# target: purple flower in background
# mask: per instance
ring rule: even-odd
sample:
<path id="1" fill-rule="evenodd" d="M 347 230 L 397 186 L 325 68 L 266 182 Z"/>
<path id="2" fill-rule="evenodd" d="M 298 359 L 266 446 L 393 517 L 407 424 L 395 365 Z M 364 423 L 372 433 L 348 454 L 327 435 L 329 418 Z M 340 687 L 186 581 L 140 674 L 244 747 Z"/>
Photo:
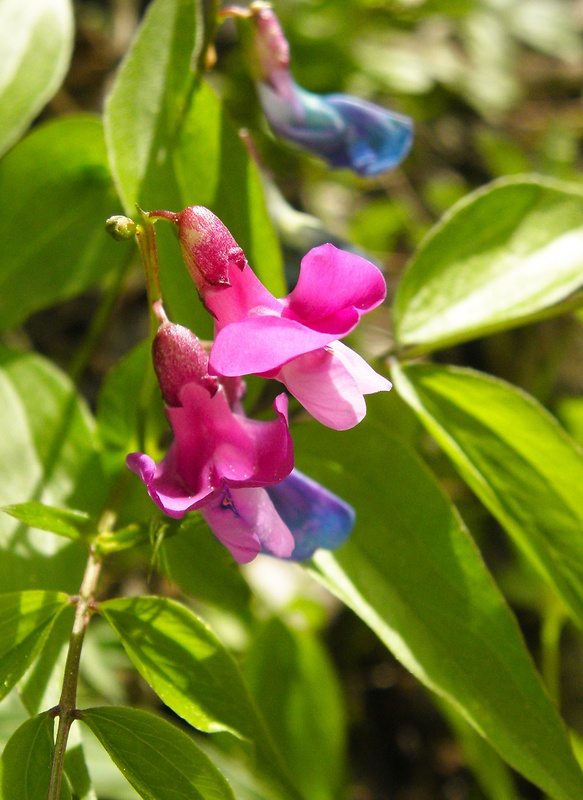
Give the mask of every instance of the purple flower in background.
<path id="1" fill-rule="evenodd" d="M 222 11 L 222 16 L 232 15 L 252 20 L 253 32 L 250 59 L 254 68 L 260 101 L 269 124 L 277 135 L 322 158 L 335 168 L 348 168 L 360 175 L 369 177 L 378 175 L 396 167 L 409 152 L 413 138 L 413 124 L 410 118 L 357 98 L 342 94 L 317 95 L 307 91 L 296 84 L 291 74 L 289 47 L 275 14 L 268 3 L 254 2 L 247 9 L 229 8 Z"/>
<path id="2" fill-rule="evenodd" d="M 168 416 L 175 438 L 166 455 L 158 464 L 145 453 L 130 453 L 126 463 L 144 482 L 152 499 L 169 517 L 182 518 L 188 511 L 199 510 L 213 532 L 239 563 L 250 562 L 260 551 L 282 558 L 305 560 L 319 547 L 336 548 L 345 541 L 353 527 L 354 513 L 348 505 L 316 483 L 293 470 L 293 446 L 287 424 L 287 398 L 282 393 L 274 402 L 277 419 L 267 422 L 247 419 L 239 406 L 244 386 L 239 378 L 220 379 L 208 374 L 208 356 L 196 336 L 186 328 L 168 323 L 159 304 L 157 310 L 162 323 L 153 342 L 153 360 Z"/>
<path id="3" fill-rule="evenodd" d="M 184 259 L 205 305 L 215 318 L 216 337 L 210 354 L 210 371 L 223 377 L 255 374 L 281 381 L 315 418 L 332 429 L 343 430 L 355 426 L 366 414 L 364 395 L 391 389 L 391 383 L 376 372 L 356 353 L 339 341 L 356 327 L 361 316 L 382 303 L 386 293 L 385 281 L 377 267 L 363 258 L 327 244 L 311 249 L 302 261 L 298 284 L 286 298 L 278 300 L 264 287 L 248 265 L 243 252 L 221 221 L 205 207 L 190 207 L 177 215 L 169 212 L 151 212 L 152 216 L 168 218 L 176 224 Z"/>

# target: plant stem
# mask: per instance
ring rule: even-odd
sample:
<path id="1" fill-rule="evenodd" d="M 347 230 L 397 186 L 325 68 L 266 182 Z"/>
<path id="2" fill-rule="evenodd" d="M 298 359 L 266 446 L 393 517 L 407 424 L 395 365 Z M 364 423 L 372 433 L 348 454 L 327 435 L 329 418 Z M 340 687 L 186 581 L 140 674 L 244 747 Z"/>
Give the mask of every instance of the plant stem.
<path id="1" fill-rule="evenodd" d="M 48 800 L 59 800 L 65 754 L 70 727 L 76 718 L 76 701 L 80 660 L 83 642 L 90 615 L 90 608 L 92 604 L 101 568 L 102 561 L 92 547 L 89 557 L 77 600 L 76 610 L 65 667 L 61 697 L 57 708 L 59 721 L 53 757 Z"/>
<path id="2" fill-rule="evenodd" d="M 159 323 L 153 310 L 154 303 L 162 298 L 156 243 L 156 237 L 154 224 L 155 220 L 150 219 L 142 210 L 138 209 L 141 219 L 137 227 L 136 234 L 145 272 L 146 287 L 150 314 L 150 321 L 151 337 L 153 338 L 158 328 Z"/>

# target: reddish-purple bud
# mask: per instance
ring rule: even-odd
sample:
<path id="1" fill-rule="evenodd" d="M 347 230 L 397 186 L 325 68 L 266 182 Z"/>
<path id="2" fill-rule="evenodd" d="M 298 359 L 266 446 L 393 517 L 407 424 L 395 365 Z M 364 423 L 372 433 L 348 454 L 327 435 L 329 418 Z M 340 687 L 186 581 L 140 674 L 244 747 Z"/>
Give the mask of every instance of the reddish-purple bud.
<path id="1" fill-rule="evenodd" d="M 231 286 L 230 267 L 234 266 L 242 271 L 247 264 L 244 253 L 224 224 L 207 207 L 193 206 L 186 209 L 176 216 L 176 223 L 178 227 L 178 234 L 184 260 L 197 288 L 203 299 L 207 290 L 212 287 L 217 288 Z"/>
<path id="2" fill-rule="evenodd" d="M 186 384 L 194 382 L 208 390 L 212 397 L 219 387 L 218 378 L 208 375 L 208 356 L 196 335 L 186 328 L 176 324 L 164 322 L 158 330 L 154 338 L 152 348 L 153 362 L 164 402 L 169 406 L 175 407 L 180 406 L 180 391 Z"/>

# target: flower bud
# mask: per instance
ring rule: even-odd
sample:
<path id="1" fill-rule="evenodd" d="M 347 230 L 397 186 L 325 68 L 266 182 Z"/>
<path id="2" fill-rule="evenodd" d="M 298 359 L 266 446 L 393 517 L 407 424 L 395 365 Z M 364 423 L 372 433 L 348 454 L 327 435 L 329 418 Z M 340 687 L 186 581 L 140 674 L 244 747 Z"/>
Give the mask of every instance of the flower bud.
<path id="1" fill-rule="evenodd" d="M 157 331 L 152 347 L 153 363 L 164 401 L 169 406 L 180 406 L 180 392 L 185 385 L 193 382 L 206 388 L 212 397 L 219 387 L 218 378 L 208 375 L 208 356 L 198 338 L 188 328 L 165 321 Z"/>
<path id="2" fill-rule="evenodd" d="M 115 215 L 109 218 L 108 218 L 105 224 L 106 232 L 117 241 L 122 241 L 132 238 L 136 232 L 136 224 L 132 219 L 122 215 Z"/>

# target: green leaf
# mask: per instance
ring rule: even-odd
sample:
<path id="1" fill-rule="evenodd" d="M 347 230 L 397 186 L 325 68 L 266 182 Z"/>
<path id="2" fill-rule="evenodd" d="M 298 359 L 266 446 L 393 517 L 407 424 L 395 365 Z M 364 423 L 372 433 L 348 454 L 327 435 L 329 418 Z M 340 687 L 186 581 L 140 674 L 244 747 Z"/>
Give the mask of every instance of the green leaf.
<path id="1" fill-rule="evenodd" d="M 92 530 L 90 514 L 81 511 L 44 505 L 35 501 L 26 503 L 3 507 L 2 511 L 28 525 L 46 531 L 74 540 L 80 540 L 87 536 L 88 530 Z"/>
<path id="2" fill-rule="evenodd" d="M 112 270 L 118 268 L 127 257 L 127 246 L 113 241 L 104 231 L 104 220 L 119 209 L 108 167 L 102 125 L 96 117 L 72 116 L 49 122 L 37 128 L 0 162 L 0 237 L 4 246 L 0 266 L 0 329 L 5 330 L 21 323 L 33 312 L 76 295 L 102 280 Z"/>
<path id="3" fill-rule="evenodd" d="M 78 726 L 73 726 L 69 736 L 67 749 L 65 757 L 65 772 L 75 796 L 75 800 L 97 800 L 97 796 L 92 786 L 90 777 L 85 758 L 81 737 Z"/>
<path id="4" fill-rule="evenodd" d="M 315 569 L 321 580 L 377 633 L 398 659 L 426 686 L 450 702 L 494 747 L 506 761 L 556 799 L 579 798 L 583 791 L 583 776 L 574 760 L 562 723 L 545 692 L 520 635 L 516 622 L 455 510 L 431 474 L 412 451 L 390 435 L 388 427 L 368 419 L 356 428 L 339 435 L 310 424 L 294 428 L 298 467 L 345 497 L 357 510 L 357 527 L 351 539 L 333 555 L 321 550 L 315 557 Z"/>
<path id="5" fill-rule="evenodd" d="M 305 797 L 311 800 L 331 800 L 343 796 L 345 756 L 345 719 L 340 686 L 325 650 L 309 631 L 289 628 L 279 619 L 273 618 L 264 625 L 249 651 L 245 663 L 245 673 L 258 705 L 261 710 L 298 786 Z"/>
<path id="6" fill-rule="evenodd" d="M 192 67 L 196 42 L 198 6 L 197 0 L 155 0 L 148 8 L 133 44 L 122 64 L 105 106 L 105 127 L 112 170 L 126 211 L 130 216 L 134 214 L 136 202 L 142 205 L 149 194 L 149 187 L 164 184 L 164 173 L 167 168 L 170 148 L 188 101 L 188 95 L 195 77 Z M 169 191 L 164 191 L 159 199 L 160 204 L 165 202 Z"/>
<path id="7" fill-rule="evenodd" d="M 41 357 L 0 348 L 0 436 L 4 455 L 0 463 L 0 505 L 13 504 L 34 500 L 50 505 L 78 508 L 90 514 L 97 514 L 105 498 L 105 487 L 96 447 L 93 421 L 83 401 L 79 399 L 70 381 L 55 367 Z M 73 593 L 78 589 L 86 554 L 85 548 L 34 528 L 29 528 L 4 514 L 0 514 L 0 546 L 3 550 L 0 560 L 0 585 L 5 591 L 27 588 L 64 589 Z"/>
<path id="8" fill-rule="evenodd" d="M 1 800 L 44 800 L 48 797 L 53 749 L 53 731 L 54 721 L 46 711 L 23 723 L 10 738 L 2 754 L 1 763 Z M 66 790 L 60 793 L 62 800 L 67 796 Z"/>
<path id="9" fill-rule="evenodd" d="M 512 327 L 543 315 L 583 285 L 583 193 L 571 185 L 536 177 L 516 177 L 501 179 L 475 192 L 452 208 L 433 229 L 403 275 L 395 299 L 395 333 L 399 346 L 414 346 L 427 350 Z"/>
<path id="10" fill-rule="evenodd" d="M 53 622 L 61 610 L 69 604 L 68 596 L 63 593 L 38 591 L 31 590 L 26 592 L 17 592 L 0 595 L 0 699 L 5 696 L 29 667 L 45 641 Z"/>
<path id="11" fill-rule="evenodd" d="M 70 0 L 37 0 L 23 3 L 18 0 L 3 0 L 0 12 L 0 51 L 3 55 L 3 64 L 0 79 L 0 154 L 16 141 L 58 89 L 67 71 L 72 53 L 74 33 L 73 9 Z"/>
<path id="12" fill-rule="evenodd" d="M 501 381 L 467 369 L 421 365 L 411 365 L 393 369 L 393 376 L 399 392 L 410 404 L 429 431 L 449 456 L 467 483 L 512 537 L 514 541 L 547 582 L 554 586 L 579 625 L 583 625 L 583 509 L 581 505 L 581 489 L 583 485 L 583 459 L 580 451 L 564 432 L 554 418 L 525 393 Z"/>
<path id="13" fill-rule="evenodd" d="M 225 114 L 221 103 L 208 85 L 200 81 L 192 66 L 196 59 L 196 46 L 202 38 L 196 24 L 200 5 L 194 0 L 158 0 L 150 5 L 133 45 L 121 67 L 105 108 L 105 128 L 113 174 L 128 214 L 134 214 L 136 202 L 146 211 L 165 208 L 176 212 L 194 204 L 207 206 L 225 222 L 244 251 L 250 263 L 271 290 L 278 294 L 284 294 L 282 258 L 273 227 L 266 209 L 257 169 Z M 165 301 L 174 321 L 196 328 L 200 336 L 211 335 L 212 320 L 199 304 L 193 283 L 182 262 L 175 236 L 158 223 L 158 248 Z"/>
<path id="14" fill-rule="evenodd" d="M 240 615 L 248 614 L 251 592 L 249 586 L 226 548 L 216 539 L 201 516 L 192 514 L 185 518 L 177 535 L 164 540 L 162 552 L 162 570 L 169 580 L 178 585 L 185 594 Z"/>
<path id="15" fill-rule="evenodd" d="M 234 796 L 226 781 L 210 761 L 195 744 L 193 740 L 168 722 L 150 713 L 136 709 L 117 707 L 104 707 L 83 710 L 81 719 L 92 730 L 117 766 L 140 796 L 148 800 L 234 800 Z"/>
<path id="16" fill-rule="evenodd" d="M 205 732 L 226 731 L 255 743 L 259 768 L 286 788 L 287 779 L 279 762 L 279 757 L 250 697 L 237 665 L 207 626 L 187 608 L 167 598 L 155 597 L 134 597 L 109 600 L 99 604 L 99 613 L 103 615 L 118 634 L 130 658 L 140 673 L 169 707 L 193 726 Z"/>

